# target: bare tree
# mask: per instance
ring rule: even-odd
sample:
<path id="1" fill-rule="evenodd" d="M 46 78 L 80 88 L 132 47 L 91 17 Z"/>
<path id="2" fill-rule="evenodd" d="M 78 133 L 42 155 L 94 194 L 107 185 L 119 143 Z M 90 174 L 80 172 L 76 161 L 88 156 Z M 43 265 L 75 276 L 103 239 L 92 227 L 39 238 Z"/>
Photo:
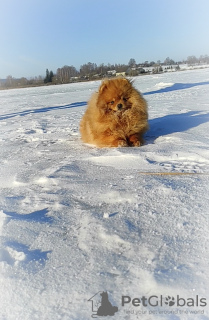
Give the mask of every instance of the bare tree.
<path id="1" fill-rule="evenodd" d="M 68 66 L 66 65 L 61 68 L 58 68 L 57 71 L 57 81 L 60 83 L 66 83 L 70 82 L 71 78 L 74 77 L 78 76 L 78 72 L 74 66 Z"/>
<path id="2" fill-rule="evenodd" d="M 136 60 L 132 58 L 129 60 L 128 66 L 131 67 L 135 67 L 136 65 Z"/>
<path id="3" fill-rule="evenodd" d="M 193 55 L 194 56 L 188 56 L 187 58 L 187 62 L 189 65 L 193 65 L 197 63 L 198 63 L 198 59 Z"/>

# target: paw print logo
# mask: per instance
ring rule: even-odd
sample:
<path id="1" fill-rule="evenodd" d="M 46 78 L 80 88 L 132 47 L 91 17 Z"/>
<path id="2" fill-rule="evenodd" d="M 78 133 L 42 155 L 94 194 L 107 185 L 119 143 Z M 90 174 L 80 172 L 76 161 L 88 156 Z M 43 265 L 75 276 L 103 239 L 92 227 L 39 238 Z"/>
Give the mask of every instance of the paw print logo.
<path id="1" fill-rule="evenodd" d="M 169 306 L 173 306 L 175 304 L 175 300 L 174 297 L 171 297 L 169 296 L 165 298 L 165 304 Z"/>

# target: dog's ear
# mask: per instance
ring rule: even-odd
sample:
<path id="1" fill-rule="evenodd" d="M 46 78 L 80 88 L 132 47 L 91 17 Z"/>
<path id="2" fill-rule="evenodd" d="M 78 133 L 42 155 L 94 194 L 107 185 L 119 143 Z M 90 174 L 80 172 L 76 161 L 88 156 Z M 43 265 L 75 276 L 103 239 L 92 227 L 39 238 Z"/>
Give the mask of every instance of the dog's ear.
<path id="1" fill-rule="evenodd" d="M 99 93 L 103 93 L 105 89 L 107 89 L 108 80 L 104 80 L 101 85 L 99 89 Z"/>

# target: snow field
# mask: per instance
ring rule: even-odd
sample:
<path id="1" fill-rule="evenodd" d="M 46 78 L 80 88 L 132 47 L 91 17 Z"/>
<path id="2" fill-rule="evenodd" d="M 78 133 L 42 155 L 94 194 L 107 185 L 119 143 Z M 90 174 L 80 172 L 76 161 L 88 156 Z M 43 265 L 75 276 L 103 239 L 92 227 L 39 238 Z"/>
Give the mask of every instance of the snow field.
<path id="1" fill-rule="evenodd" d="M 208 129 L 209 113 L 209 69 L 205 69 L 134 78 L 135 87 L 143 93 L 149 104 L 150 129 L 145 136 L 146 144 L 139 148 L 98 149 L 81 143 L 79 132 L 79 123 L 89 97 L 99 87 L 99 81 L 58 86 L 0 91 L 0 233 L 1 237 L 0 258 L 0 302 L 0 320 L 69 319 L 75 320 L 90 319 L 92 314 L 89 298 L 99 291 L 108 291 L 111 302 L 119 308 L 113 319 L 209 319 L 208 225 L 209 185 L 209 133 Z M 193 309 L 205 312 L 199 315 L 159 313 L 163 310 L 170 311 L 169 307 L 155 308 L 156 314 L 149 314 L 153 307 L 137 308 L 146 312 L 143 316 L 125 312 L 121 305 L 121 295 L 129 295 L 133 298 L 152 295 L 177 296 L 195 299 L 196 295 L 207 298 L 207 307 Z M 140 172 L 165 172 L 194 173 L 194 175 L 167 176 L 145 175 Z M 126 306 L 125 310 L 133 311 L 133 306 Z"/>

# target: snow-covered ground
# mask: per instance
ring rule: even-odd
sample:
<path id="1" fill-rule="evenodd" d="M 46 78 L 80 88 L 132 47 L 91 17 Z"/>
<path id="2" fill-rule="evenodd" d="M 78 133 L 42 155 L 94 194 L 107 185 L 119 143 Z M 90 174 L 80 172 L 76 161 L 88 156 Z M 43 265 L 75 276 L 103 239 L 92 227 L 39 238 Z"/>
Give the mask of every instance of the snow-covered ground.
<path id="1" fill-rule="evenodd" d="M 118 313 L 105 319 L 209 319 L 209 129 L 209 69 L 135 77 L 135 86 L 143 93 L 149 104 L 150 129 L 146 136 L 146 145 L 139 148 L 98 149 L 81 143 L 78 127 L 88 99 L 99 85 L 99 81 L 56 86 L 0 91 L 0 233 L 1 237 L 0 258 L 0 320 L 56 320 L 60 319 L 89 320 L 98 308 L 100 296 L 98 292 L 107 290 L 110 302 L 118 308 Z M 146 297 L 147 303 L 141 301 L 138 307 L 130 303 L 121 306 L 122 296 L 128 296 L 132 299 Z M 159 173 L 195 173 L 190 175 L 155 175 Z M 166 299 L 176 302 L 173 306 L 166 305 Z M 94 296 L 93 308 L 90 298 Z"/>

